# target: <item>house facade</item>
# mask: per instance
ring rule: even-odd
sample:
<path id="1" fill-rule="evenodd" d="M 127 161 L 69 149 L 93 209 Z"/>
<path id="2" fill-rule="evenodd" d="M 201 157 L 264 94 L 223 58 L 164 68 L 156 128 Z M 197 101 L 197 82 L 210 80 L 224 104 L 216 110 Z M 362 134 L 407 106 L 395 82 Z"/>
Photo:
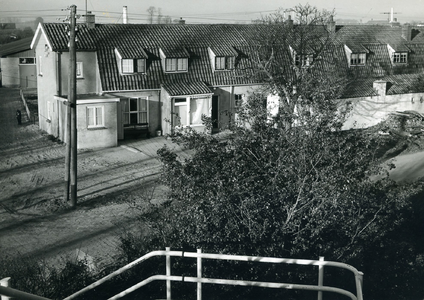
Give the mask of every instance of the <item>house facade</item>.
<path id="1" fill-rule="evenodd" d="M 196 130 L 202 131 L 206 130 L 202 120 L 202 115 L 212 118 L 214 130 L 221 130 L 229 125 L 234 118 L 230 112 L 259 84 L 246 75 L 246 69 L 250 68 L 250 63 L 245 54 L 249 46 L 246 36 L 246 25 L 182 25 L 106 24 L 83 23 L 78 25 L 77 64 L 78 148 L 93 147 L 91 132 L 101 141 L 95 143 L 95 147 L 104 147 L 116 145 L 118 140 L 125 139 L 138 128 L 145 127 L 151 136 L 171 133 L 174 127 L 189 126 Z M 67 34 L 64 24 L 39 24 L 31 46 L 35 50 L 37 61 L 38 90 L 40 125 L 41 129 L 64 140 L 66 119 L 65 109 L 68 90 L 68 65 Z M 92 120 L 101 120 L 99 124 L 91 124 Z M 87 132 L 87 138 L 81 132 Z"/>
<path id="2" fill-rule="evenodd" d="M 253 68 L 252 37 L 256 34 L 254 25 L 204 24 L 199 25 L 177 24 L 168 25 L 150 24 L 94 24 L 94 16 L 90 16 L 87 22 L 78 24 L 77 39 L 77 88 L 78 148 L 91 148 L 116 146 L 119 140 L 128 138 L 137 130 L 148 131 L 150 136 L 171 133 L 174 127 L 187 126 L 200 131 L 206 130 L 202 121 L 202 115 L 213 119 L 213 129 L 217 131 L 225 129 L 233 122 L 235 109 L 253 91 L 262 84 L 252 73 Z M 384 26 L 335 26 L 333 21 L 329 25 L 336 50 L 333 57 L 341 62 L 343 72 L 348 72 L 352 79 L 343 96 L 343 101 L 349 100 L 358 105 L 378 95 L 373 81 L 387 81 L 384 99 L 389 99 L 392 94 L 397 95 L 393 101 L 403 101 L 410 98 L 410 94 L 424 92 L 424 87 L 406 91 L 407 87 L 399 88 L 396 75 L 401 75 L 405 81 L 424 72 L 424 38 L 417 29 Z M 48 23 L 40 24 L 30 46 L 35 52 L 37 67 L 40 129 L 65 141 L 66 108 L 68 89 L 68 37 L 65 24 Z M 313 52 L 302 58 L 292 51 L 293 64 L 297 63 L 309 68 L 313 61 Z M 362 115 L 352 115 L 348 124 L 356 124 L 355 118 L 362 118 Z M 269 100 L 274 103 L 278 103 L 273 95 Z"/>

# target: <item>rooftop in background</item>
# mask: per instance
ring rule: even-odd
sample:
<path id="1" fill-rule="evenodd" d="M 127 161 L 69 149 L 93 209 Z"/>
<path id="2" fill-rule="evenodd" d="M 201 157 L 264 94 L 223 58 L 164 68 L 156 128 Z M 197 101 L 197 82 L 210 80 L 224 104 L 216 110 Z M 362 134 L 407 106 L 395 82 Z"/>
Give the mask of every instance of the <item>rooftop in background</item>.
<path id="1" fill-rule="evenodd" d="M 0 47 L 0 57 L 4 57 L 13 54 L 32 49 L 30 47 L 33 37 L 27 37 L 29 38 L 24 38 L 20 40 L 2 45 Z"/>

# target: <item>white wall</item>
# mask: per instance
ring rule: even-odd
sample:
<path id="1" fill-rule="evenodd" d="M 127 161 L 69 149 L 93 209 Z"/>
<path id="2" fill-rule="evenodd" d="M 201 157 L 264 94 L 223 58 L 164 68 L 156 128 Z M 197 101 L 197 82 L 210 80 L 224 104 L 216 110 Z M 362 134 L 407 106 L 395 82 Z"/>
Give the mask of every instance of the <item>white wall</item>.
<path id="1" fill-rule="evenodd" d="M 376 125 L 387 117 L 391 112 L 413 110 L 424 114 L 424 93 L 411 93 L 406 94 L 379 96 L 346 99 L 340 100 L 344 102 L 351 101 L 353 105 L 353 108 L 348 118 L 343 127 L 343 129 L 359 128 L 364 128 Z"/>

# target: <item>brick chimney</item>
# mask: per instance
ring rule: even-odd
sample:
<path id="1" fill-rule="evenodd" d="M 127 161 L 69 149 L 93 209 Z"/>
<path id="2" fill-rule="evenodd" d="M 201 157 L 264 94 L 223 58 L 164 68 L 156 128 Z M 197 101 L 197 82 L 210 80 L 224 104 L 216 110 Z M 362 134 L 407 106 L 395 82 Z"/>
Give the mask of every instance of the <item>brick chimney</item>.
<path id="1" fill-rule="evenodd" d="M 333 19 L 333 18 L 332 14 L 329 18 L 329 19 L 326 25 L 327 27 L 327 31 L 330 33 L 335 33 L 336 31 L 336 23 Z"/>
<path id="2" fill-rule="evenodd" d="M 292 27 L 294 23 L 293 19 L 292 19 L 290 14 L 289 13 L 287 20 L 284 22 L 290 27 Z"/>
<path id="3" fill-rule="evenodd" d="M 123 24 L 128 24 L 128 19 L 127 6 L 123 6 Z"/>
<path id="4" fill-rule="evenodd" d="M 87 11 L 87 14 L 85 16 L 87 27 L 90 28 L 90 29 L 95 27 L 95 15 L 90 12 L 92 11 Z"/>
<path id="5" fill-rule="evenodd" d="M 402 38 L 404 38 L 407 42 L 411 41 L 412 29 L 413 28 L 409 25 L 405 25 L 403 26 L 402 27 Z"/>
<path id="6" fill-rule="evenodd" d="M 379 80 L 377 80 L 373 82 L 373 86 L 374 90 L 376 90 L 378 96 L 386 96 L 387 86 L 387 81 Z"/>

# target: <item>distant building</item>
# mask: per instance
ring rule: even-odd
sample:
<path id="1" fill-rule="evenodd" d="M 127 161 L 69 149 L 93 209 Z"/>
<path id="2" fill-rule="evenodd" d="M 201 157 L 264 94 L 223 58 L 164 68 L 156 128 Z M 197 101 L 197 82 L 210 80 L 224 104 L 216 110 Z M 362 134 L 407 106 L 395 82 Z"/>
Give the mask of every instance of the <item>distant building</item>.
<path id="1" fill-rule="evenodd" d="M 32 37 L 29 37 L 0 46 L 0 56 L 1 78 L 2 85 L 8 87 L 35 88 L 37 87 L 36 65 L 35 50 L 31 49 L 31 45 Z"/>

